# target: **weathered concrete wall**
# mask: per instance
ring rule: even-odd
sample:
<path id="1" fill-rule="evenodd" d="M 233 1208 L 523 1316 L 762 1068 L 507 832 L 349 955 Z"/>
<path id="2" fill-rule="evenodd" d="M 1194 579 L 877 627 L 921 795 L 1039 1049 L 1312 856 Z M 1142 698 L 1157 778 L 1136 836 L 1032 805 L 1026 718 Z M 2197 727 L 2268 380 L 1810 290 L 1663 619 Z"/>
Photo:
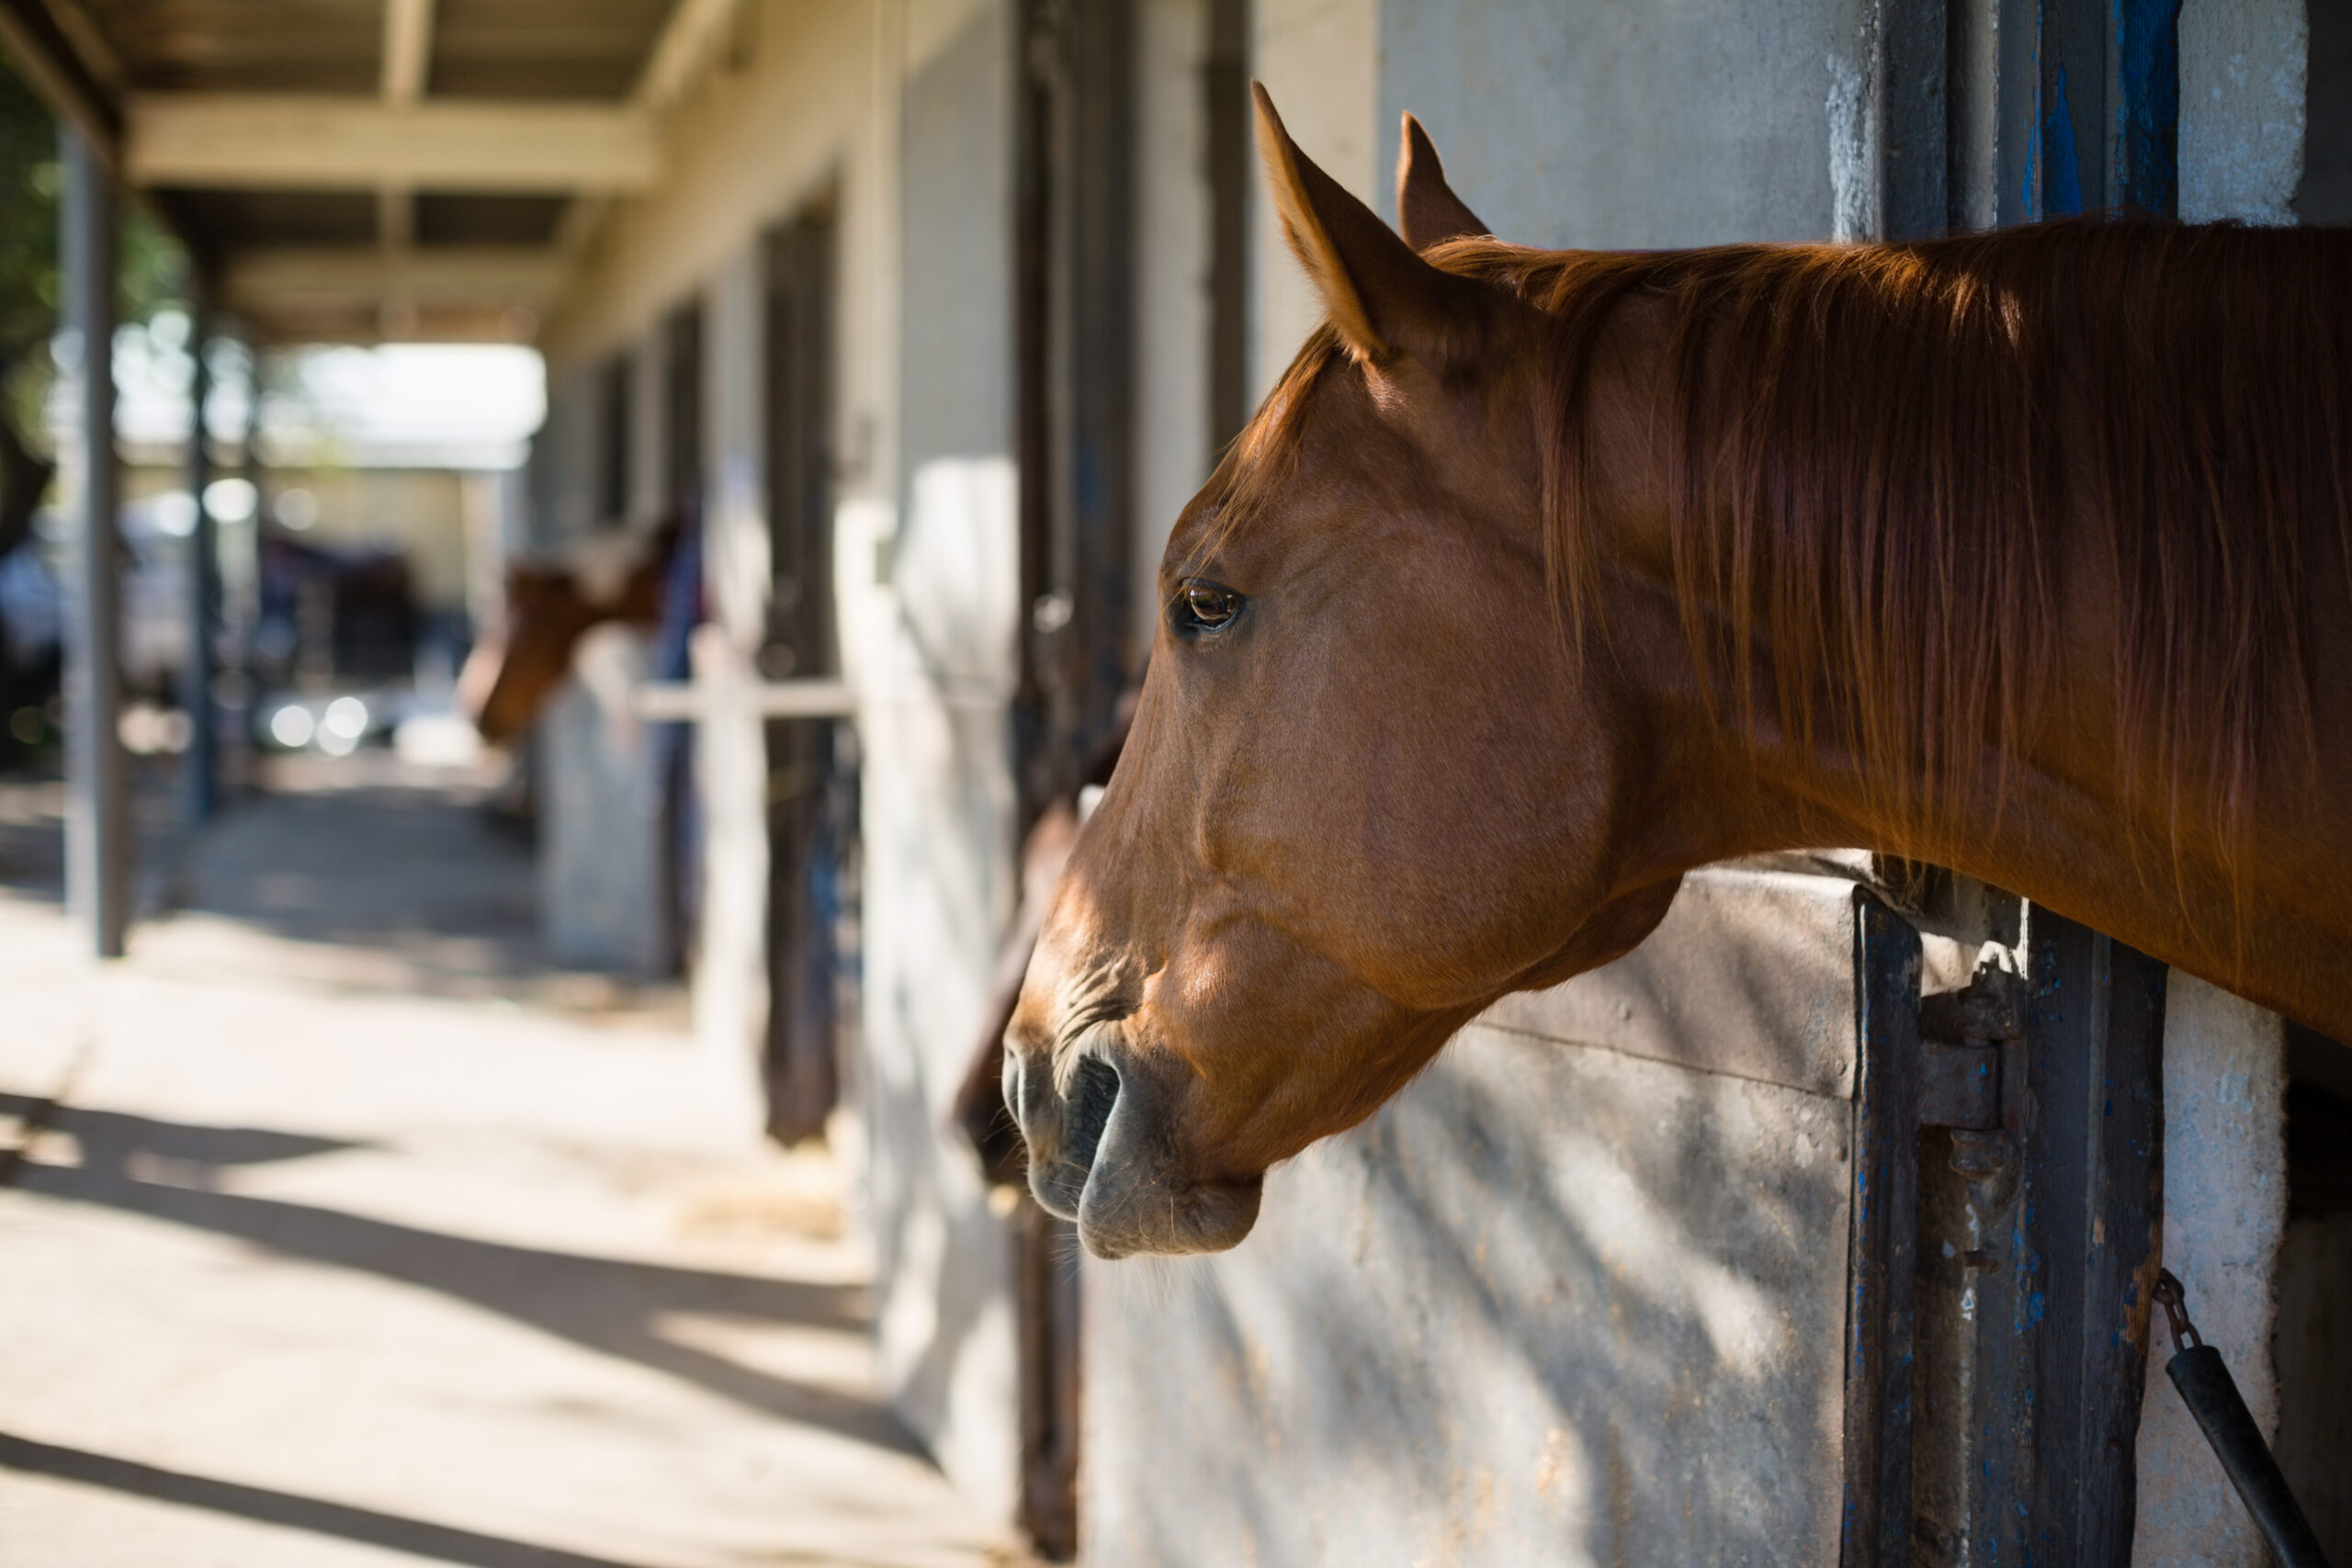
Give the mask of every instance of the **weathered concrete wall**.
<path id="1" fill-rule="evenodd" d="M 1696 875 L 1660 933 L 1620 964 L 1498 1009 L 1456 1039 L 1431 1070 L 1356 1133 L 1318 1145 L 1270 1177 L 1259 1228 L 1233 1253 L 1195 1260 L 1086 1265 L 1085 1560 L 1106 1568 L 1210 1563 L 1827 1563 L 1838 1556 L 1854 1038 L 1851 884 L 1836 879 L 1724 871 Z"/>
<path id="2" fill-rule="evenodd" d="M 1136 541 L 1133 599 L 1138 649 L 1148 649 L 1160 614 L 1156 576 L 1167 536 L 1179 513 L 1207 477 L 1211 463 L 1209 361 L 1212 197 L 1208 177 L 1208 138 L 1202 73 L 1207 61 L 1209 9 L 1206 0 L 1139 0 L 1136 27 L 1135 465 Z"/>
<path id="3" fill-rule="evenodd" d="M 595 526 L 594 460 L 597 440 L 593 372 L 582 367 L 560 376 L 550 369 L 548 415 L 531 447 L 533 505 L 528 545 L 536 551 L 551 551 L 584 536 Z"/>
<path id="4" fill-rule="evenodd" d="M 1250 73 L 1265 84 L 1295 140 L 1328 174 L 1363 199 L 1377 204 L 1381 186 L 1393 177 L 1394 128 L 1383 134 L 1377 121 L 1379 99 L 1379 0 L 1259 0 L 1251 7 Z M 1318 299 L 1289 250 L 1262 180 L 1253 180 L 1250 218 L 1250 393 L 1253 401 L 1272 387 L 1323 313 Z"/>
<path id="5" fill-rule="evenodd" d="M 594 629 L 575 649 L 572 675 L 544 711 L 537 727 L 542 798 L 538 866 L 542 940 L 553 963 L 645 978 L 667 974 L 673 961 L 662 901 L 665 845 L 654 754 L 645 726 L 628 710 L 628 688 L 645 677 L 648 644 L 641 633 L 615 624 Z"/>
<path id="6" fill-rule="evenodd" d="M 1718 1 L 1633 6 L 1596 0 L 1379 0 L 1379 210 L 1393 217 L 1394 195 L 1387 175 L 1400 113 L 1410 110 L 1431 130 L 1457 191 L 1504 239 L 1549 247 L 1661 248 L 1740 241 L 1826 239 L 1838 225 L 1833 166 L 1846 151 L 1836 132 L 1857 113 L 1863 6 L 1857 0 Z"/>
<path id="7" fill-rule="evenodd" d="M 2256 223 L 2286 224 L 2295 221 L 2292 204 L 2301 179 L 2308 41 L 2305 0 L 2183 0 L 2180 16 L 2179 214 L 2187 221 L 2208 221 L 2233 218 Z"/>
<path id="8" fill-rule="evenodd" d="M 627 516 L 633 522 L 660 516 L 669 503 L 668 482 L 671 463 L 669 407 L 670 335 L 656 326 L 641 333 L 630 351 L 629 402 L 628 419 L 629 448 Z"/>
<path id="9" fill-rule="evenodd" d="M 977 1167 L 948 1133 L 950 1105 L 986 1015 L 989 982 L 1015 896 L 1015 810 L 1008 706 L 1016 672 L 1019 583 L 1012 417 L 1012 32 L 1008 0 L 989 0 L 941 25 L 903 86 L 903 484 L 880 614 L 862 619 L 883 641 L 862 655 L 859 724 L 864 754 L 865 1123 L 869 1147 L 865 1218 L 877 1259 L 882 1373 L 894 1402 L 966 1492 L 1009 1514 L 1016 1492 L 1018 1430 L 1008 1231 L 989 1208 Z"/>
<path id="10" fill-rule="evenodd" d="M 741 683 L 753 679 L 752 660 L 763 639 L 770 571 L 765 513 L 764 271 L 756 248 L 732 255 L 709 279 L 704 294 L 701 354 L 704 453 L 703 558 L 708 624 L 698 629 L 691 646 L 692 672 L 698 682 Z M 702 807 L 702 899 L 692 993 L 695 1040 L 709 1070 L 742 1108 L 748 1127 L 764 1120 L 760 1063 L 768 995 L 766 963 L 767 852 L 765 750 L 761 722 L 746 711 L 707 712 L 694 728 L 695 773 Z"/>
<path id="11" fill-rule="evenodd" d="M 1723 0 L 1660 7 L 1549 0 L 1266 0 L 1253 8 L 1253 73 L 1266 82 L 1294 137 L 1334 178 L 1390 217 L 1399 115 L 1409 109 L 1431 130 L 1457 190 L 1507 240 L 1545 246 L 1658 247 L 1746 240 L 1827 238 L 1840 228 L 1841 170 L 1851 164 L 1863 54 L 1862 0 L 1775 0 L 1762 7 Z M 1269 389 L 1321 312 L 1261 187 L 1253 207 L 1252 386 Z"/>
<path id="12" fill-rule="evenodd" d="M 2286 1214 L 2283 1026 L 2278 1017 L 2176 970 L 2168 983 L 2164 1055 L 2165 1143 L 2163 1260 L 2184 1283 L 2190 1313 L 2206 1341 L 2221 1348 L 2259 1425 L 2275 1433 L 2278 1407 L 2271 1341 L 2276 1313 L 2277 1261 Z M 2219 1568 L 2258 1568 L 2267 1556 L 2238 1498 L 2162 1367 L 2172 1352 L 2161 1329 L 2154 1335 L 2139 1441 L 2134 1562 L 2150 1566 L 2194 1562 Z"/>

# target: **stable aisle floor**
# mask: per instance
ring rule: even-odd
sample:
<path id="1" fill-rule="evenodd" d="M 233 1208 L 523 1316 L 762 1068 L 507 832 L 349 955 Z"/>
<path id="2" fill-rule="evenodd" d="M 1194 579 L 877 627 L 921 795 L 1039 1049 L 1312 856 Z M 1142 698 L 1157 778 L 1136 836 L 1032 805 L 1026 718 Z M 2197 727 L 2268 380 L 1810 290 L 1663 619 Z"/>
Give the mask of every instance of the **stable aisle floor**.
<path id="1" fill-rule="evenodd" d="M 195 846 L 119 965 L 85 964 L 55 898 L 53 786 L 0 784 L 0 1568 L 315 1568 L 424 1562 L 514 1568 L 723 1568 L 764 1564 L 966 1568 L 1020 1561 L 922 1457 L 875 1395 L 864 1269 L 829 1157 L 766 1149 L 687 1038 L 682 998 L 543 971 L 532 959 L 528 852 L 491 828 L 467 787 L 376 765 L 292 771 Z"/>

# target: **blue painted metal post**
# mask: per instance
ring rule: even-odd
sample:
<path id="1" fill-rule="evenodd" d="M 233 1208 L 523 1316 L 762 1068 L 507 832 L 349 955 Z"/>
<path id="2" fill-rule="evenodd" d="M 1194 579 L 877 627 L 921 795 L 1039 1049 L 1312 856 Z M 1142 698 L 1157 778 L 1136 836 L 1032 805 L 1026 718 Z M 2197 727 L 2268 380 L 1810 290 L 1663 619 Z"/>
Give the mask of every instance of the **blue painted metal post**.
<path id="1" fill-rule="evenodd" d="M 116 324 L 117 206 L 112 172 L 80 130 L 61 131 L 64 183 L 61 233 L 66 321 L 82 344 L 76 514 L 74 518 L 67 674 L 68 746 L 67 886 L 69 905 L 100 958 L 122 955 L 130 919 L 131 841 L 124 755 L 120 742 L 119 484 L 113 434 L 115 400 L 110 351 Z"/>
<path id="2" fill-rule="evenodd" d="M 2019 182 L 2019 204 L 2005 222 L 2108 211 L 2168 218 L 2177 210 L 2177 27 L 2181 0 L 2112 0 L 2111 4 L 2048 0 L 2020 6 L 2013 0 L 2005 9 L 2030 13 L 2033 73 L 2004 86 L 2003 98 L 2031 133 L 2019 139 L 2021 161 L 2004 164 Z M 2005 70 L 2024 64 L 2005 61 Z"/>
<path id="3" fill-rule="evenodd" d="M 2160 218 L 2177 214 L 2178 20 L 2183 0 L 2120 0 L 2118 47 L 2120 97 L 2117 117 L 2115 201 L 2121 209 Z"/>

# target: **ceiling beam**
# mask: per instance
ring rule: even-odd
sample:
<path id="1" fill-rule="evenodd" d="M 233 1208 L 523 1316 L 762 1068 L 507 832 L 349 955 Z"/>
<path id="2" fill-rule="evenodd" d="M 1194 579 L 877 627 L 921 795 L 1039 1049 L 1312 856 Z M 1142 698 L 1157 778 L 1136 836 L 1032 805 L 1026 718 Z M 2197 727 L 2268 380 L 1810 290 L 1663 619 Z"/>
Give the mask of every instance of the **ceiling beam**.
<path id="1" fill-rule="evenodd" d="M 413 105 L 423 96 L 430 62 L 435 17 L 435 0 L 386 0 L 379 95 L 386 103 L 397 106 Z"/>
<path id="2" fill-rule="evenodd" d="M 223 273 L 223 292 L 232 307 L 268 312 L 340 305 L 369 305 L 397 293 L 419 305 L 543 306 L 563 283 L 564 259 L 548 249 L 507 247 L 452 248 L 413 251 L 392 258 L 374 250 L 271 250 L 243 253 L 230 259 Z"/>
<path id="3" fill-rule="evenodd" d="M 667 109 L 692 82 L 698 68 L 716 51 L 735 15 L 740 0 L 681 0 L 650 51 L 633 94 L 634 101 L 657 112 Z"/>
<path id="4" fill-rule="evenodd" d="M 651 186 L 661 172 L 661 150 L 650 117 L 641 110 L 560 104 L 427 101 L 401 107 L 359 98 L 189 94 L 135 96 L 128 103 L 123 158 L 126 177 L 137 186 L 184 186 L 220 188 L 366 188 L 389 185 L 444 190 L 637 190 Z"/>

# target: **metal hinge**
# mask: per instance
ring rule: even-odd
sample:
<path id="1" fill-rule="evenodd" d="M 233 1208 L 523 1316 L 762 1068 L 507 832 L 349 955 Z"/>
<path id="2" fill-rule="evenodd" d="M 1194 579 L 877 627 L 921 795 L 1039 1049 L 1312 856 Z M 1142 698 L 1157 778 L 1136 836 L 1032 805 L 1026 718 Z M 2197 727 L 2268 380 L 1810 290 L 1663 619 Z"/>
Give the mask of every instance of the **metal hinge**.
<path id="1" fill-rule="evenodd" d="M 2001 1087 L 2003 1047 L 2024 1038 L 2025 989 L 2021 977 L 1988 962 L 1981 965 L 1966 988 L 1924 998 L 1919 1010 L 1922 1054 L 1919 1089 L 1921 1124 L 1979 1131 L 1996 1129 L 2002 1125 Z"/>

